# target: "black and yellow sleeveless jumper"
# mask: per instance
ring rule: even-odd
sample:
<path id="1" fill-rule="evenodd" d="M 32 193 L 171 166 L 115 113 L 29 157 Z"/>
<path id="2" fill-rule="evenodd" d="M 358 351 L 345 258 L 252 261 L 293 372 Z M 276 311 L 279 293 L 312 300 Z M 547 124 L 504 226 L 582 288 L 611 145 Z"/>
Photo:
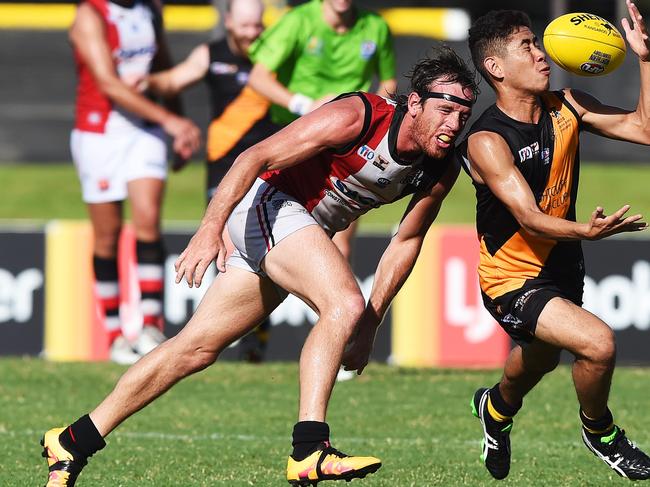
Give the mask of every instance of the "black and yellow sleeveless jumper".
<path id="1" fill-rule="evenodd" d="M 577 303 L 581 304 L 584 273 L 583 256 L 580 241 L 559 241 L 532 236 L 524 230 L 502 202 L 485 185 L 474 182 L 477 200 L 477 228 L 480 245 L 479 279 L 484 298 L 495 299 L 526 287 L 551 285 L 559 288 L 566 297 Z M 530 186 L 539 207 L 546 214 L 573 221 L 577 218 L 575 210 L 579 172 L 579 138 L 580 120 L 575 110 L 567 101 L 562 92 L 548 92 L 540 98 L 544 110 L 537 124 L 519 122 L 507 116 L 495 105 L 490 106 L 472 126 L 460 148 L 464 169 L 468 171 L 467 140 L 471 134 L 483 131 L 499 134 L 507 143 L 513 155 L 514 163 Z"/>

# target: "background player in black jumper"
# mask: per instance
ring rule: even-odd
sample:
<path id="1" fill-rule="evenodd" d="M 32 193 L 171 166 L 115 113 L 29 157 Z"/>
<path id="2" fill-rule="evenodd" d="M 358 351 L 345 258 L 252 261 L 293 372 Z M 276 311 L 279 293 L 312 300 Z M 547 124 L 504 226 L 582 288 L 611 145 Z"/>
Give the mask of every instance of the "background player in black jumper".
<path id="1" fill-rule="evenodd" d="M 260 0 L 229 0 L 226 4 L 224 23 L 226 34 L 225 38 L 197 46 L 184 61 L 172 68 L 149 76 L 145 84 L 153 91 L 164 96 L 172 96 L 201 80 L 205 80 L 210 94 L 211 119 L 206 138 L 207 172 L 207 202 L 213 195 L 218 185 L 238 155 L 249 147 L 269 136 L 279 128 L 270 121 L 269 111 L 270 101 L 253 91 L 247 84 L 252 65 L 248 57 L 248 49 L 263 31 L 262 21 L 264 6 Z M 260 326 L 242 339 L 239 347 L 241 359 L 251 362 L 260 362 L 263 358 L 268 340 L 270 322 L 267 318 Z M 225 240 L 228 246 L 233 247 L 225 230 Z"/>

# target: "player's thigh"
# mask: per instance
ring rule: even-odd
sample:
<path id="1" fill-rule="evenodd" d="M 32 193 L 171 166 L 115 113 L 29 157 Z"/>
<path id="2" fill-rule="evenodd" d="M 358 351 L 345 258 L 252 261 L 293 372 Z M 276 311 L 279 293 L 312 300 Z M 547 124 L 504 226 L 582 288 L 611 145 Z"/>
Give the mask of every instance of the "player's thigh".
<path id="1" fill-rule="evenodd" d="M 353 244 L 353 240 L 355 236 L 358 226 L 358 220 L 354 220 L 345 230 L 338 232 L 333 236 L 332 240 L 336 246 L 347 260 L 350 260 L 352 254 Z"/>
<path id="2" fill-rule="evenodd" d="M 198 351 L 218 352 L 251 330 L 267 317 L 279 305 L 282 300 L 275 285 L 268 278 L 236 267 L 228 266 L 225 273 L 219 273 L 210 286 L 193 315 L 187 324 L 175 338 L 183 346 Z"/>
<path id="3" fill-rule="evenodd" d="M 560 297 L 555 297 L 548 302 L 539 316 L 536 331 L 536 338 L 556 347 L 563 348 L 577 356 L 596 353 L 607 355 L 614 346 L 614 337 L 611 328 L 596 316 L 588 311 L 568 300 Z"/>
<path id="4" fill-rule="evenodd" d="M 121 201 L 127 197 L 124 167 L 125 156 L 128 152 L 130 137 L 118 135 L 113 133 L 96 133 L 83 131 L 74 129 L 71 134 L 70 145 L 73 161 L 81 184 L 82 196 L 83 201 L 88 204 L 94 204 Z"/>
<path id="5" fill-rule="evenodd" d="M 522 361 L 527 370 L 534 370 L 540 372 L 546 373 L 555 369 L 559 362 L 562 348 L 548 343 L 536 338 L 530 343 L 523 347 L 517 346 L 512 353 L 520 353 Z"/>
<path id="6" fill-rule="evenodd" d="M 310 225 L 300 229 L 285 238 L 269 251 L 262 264 L 264 270 L 270 278 L 284 289 L 311 304 L 318 312 L 339 307 L 339 305 L 350 306 L 360 306 L 363 298 L 357 282 L 348 263 L 320 226 Z"/>

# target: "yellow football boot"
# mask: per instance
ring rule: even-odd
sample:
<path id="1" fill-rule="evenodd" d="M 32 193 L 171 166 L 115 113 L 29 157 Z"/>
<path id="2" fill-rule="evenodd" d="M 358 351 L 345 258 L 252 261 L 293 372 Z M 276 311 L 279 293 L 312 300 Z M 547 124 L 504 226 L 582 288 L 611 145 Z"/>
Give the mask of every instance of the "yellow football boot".
<path id="1" fill-rule="evenodd" d="M 301 461 L 297 461 L 290 456 L 288 460 L 287 471 L 287 481 L 294 486 L 316 486 L 318 482 L 325 480 L 344 480 L 349 481 L 355 478 L 364 478 L 367 474 L 376 472 L 381 466 L 381 461 L 374 457 L 365 457 L 349 456 L 331 447 L 329 442 L 322 442 L 317 450 Z"/>
<path id="2" fill-rule="evenodd" d="M 67 449 L 60 443 L 59 436 L 66 428 L 55 428 L 46 432 L 40 443 L 44 448 L 42 455 L 47 459 L 49 470 L 49 474 L 47 483 L 45 487 L 70 487 L 74 485 L 78 476 L 82 469 L 87 463 L 86 458 Z"/>

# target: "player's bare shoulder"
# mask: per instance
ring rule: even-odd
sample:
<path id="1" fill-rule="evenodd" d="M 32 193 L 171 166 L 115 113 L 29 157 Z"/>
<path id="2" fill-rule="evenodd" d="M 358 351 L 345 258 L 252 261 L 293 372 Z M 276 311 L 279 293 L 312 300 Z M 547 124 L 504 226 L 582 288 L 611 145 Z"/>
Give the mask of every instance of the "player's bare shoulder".
<path id="1" fill-rule="evenodd" d="M 483 175 L 489 172 L 495 171 L 497 167 L 503 164 L 514 165 L 514 160 L 512 154 L 506 141 L 502 136 L 494 132 L 484 130 L 473 133 L 468 137 L 467 144 L 467 156 L 463 162 L 466 166 L 473 180 L 480 184 L 485 184 Z"/>
<path id="2" fill-rule="evenodd" d="M 566 101 L 574 108 L 578 116 L 581 118 L 587 113 L 596 110 L 602 103 L 592 95 L 579 89 L 571 88 L 566 88 L 561 91 L 564 96 Z"/>

